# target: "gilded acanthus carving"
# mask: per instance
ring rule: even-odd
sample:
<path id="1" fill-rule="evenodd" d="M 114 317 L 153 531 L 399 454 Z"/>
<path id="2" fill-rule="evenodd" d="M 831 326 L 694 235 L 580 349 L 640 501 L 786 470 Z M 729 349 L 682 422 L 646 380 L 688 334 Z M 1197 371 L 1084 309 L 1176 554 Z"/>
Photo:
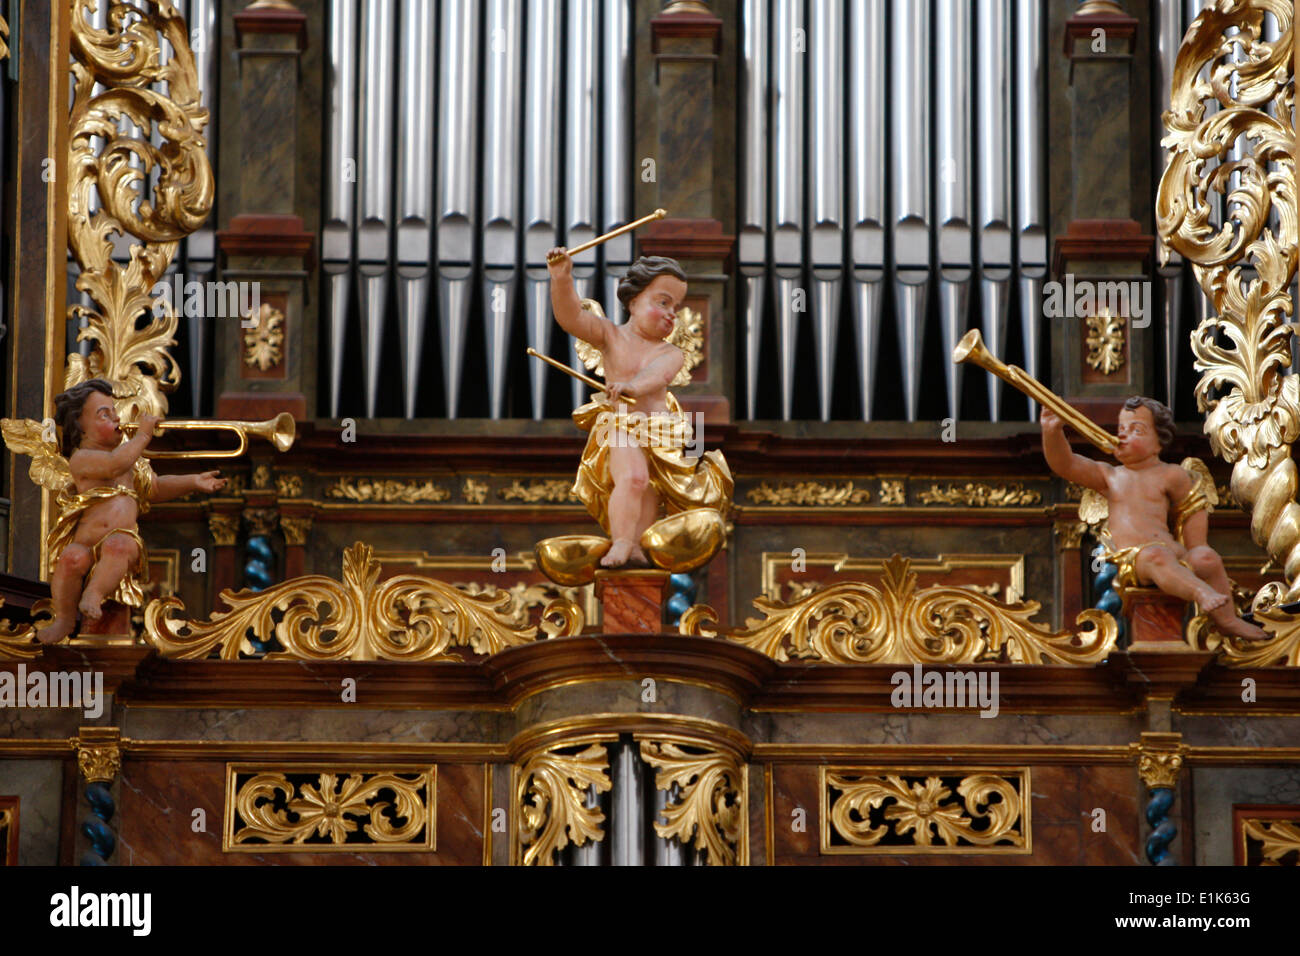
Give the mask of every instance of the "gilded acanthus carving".
<path id="1" fill-rule="evenodd" d="M 1085 342 L 1088 351 L 1085 360 L 1090 367 L 1104 375 L 1110 375 L 1122 368 L 1124 360 L 1125 322 L 1123 318 L 1103 313 L 1086 316 L 1088 331 Z"/>
<path id="2" fill-rule="evenodd" d="M 844 582 L 831 585 L 789 604 L 759 596 L 752 603 L 765 617 L 747 619 L 743 628 L 718 631 L 716 613 L 706 605 L 697 605 L 684 612 L 679 625 L 680 634 L 719 637 L 753 648 L 779 661 L 799 659 L 841 664 L 880 663 L 958 663 L 1005 660 L 1012 663 L 1094 664 L 1104 659 L 1113 648 L 1117 635 L 1117 623 L 1109 614 L 1093 609 L 1084 610 L 1077 619 L 1077 631 L 1054 632 L 1031 620 L 1041 606 L 1035 601 L 1005 603 L 963 586 L 936 585 L 917 590 L 917 577 L 908 560 L 896 555 L 886 562 L 880 588 L 864 582 Z"/>
<path id="3" fill-rule="evenodd" d="M 656 833 L 665 839 L 676 838 L 684 847 L 692 843 L 710 866 L 733 866 L 739 863 L 742 829 L 747 820 L 743 764 L 733 755 L 688 742 L 639 737 L 641 759 L 656 768 L 655 785 L 658 790 L 671 792 L 677 786 L 677 796 L 669 799 L 662 811 L 664 821 L 654 823 Z"/>
<path id="4" fill-rule="evenodd" d="M 341 477 L 324 491 L 326 497 L 366 503 L 416 503 L 444 501 L 451 497 L 451 492 L 445 487 L 428 480 L 421 482 L 416 480 L 376 479 Z"/>
<path id="5" fill-rule="evenodd" d="M 89 782 L 111 782 L 121 771 L 120 729 L 116 727 L 82 727 L 77 738 L 72 738 L 71 743 L 76 752 L 79 772 Z"/>
<path id="6" fill-rule="evenodd" d="M 124 390 L 120 409 L 126 422 L 137 419 L 141 411 L 162 416 L 168 408 L 164 393 L 175 390 L 181 375 L 169 352 L 177 324 L 176 305 L 153 291 L 175 254 L 180 239 L 197 229 L 209 215 L 214 196 L 214 183 L 203 134 L 210 115 L 201 105 L 195 64 L 184 19 L 171 3 L 149 0 L 137 6 L 115 0 L 73 0 L 70 37 L 74 85 L 69 127 L 68 168 L 68 241 L 81 269 L 75 288 L 91 296 L 93 307 L 71 306 L 69 317 L 86 323 L 77 338 L 95 344 L 87 357 L 74 353 L 68 359 L 65 386 L 96 376 L 111 380 Z M 114 260 L 114 232 L 135 240 L 125 264 Z M 106 30 L 92 26 L 93 10 L 107 1 L 109 5 Z M 137 127 L 143 135 L 122 132 Z"/>
<path id="7" fill-rule="evenodd" d="M 571 843 L 578 846 L 604 839 L 604 815 L 598 806 L 588 806 L 590 793 L 598 794 L 611 790 L 606 747 L 602 742 L 594 742 L 579 751 L 581 744 L 556 746 L 533 754 L 517 770 L 515 800 L 519 815 L 518 838 L 522 865 L 554 865 L 556 853 Z"/>
<path id="8" fill-rule="evenodd" d="M 774 487 L 765 481 L 747 492 L 746 497 L 751 503 L 761 505 L 792 506 L 839 506 L 855 504 L 864 504 L 870 501 L 871 493 L 869 488 L 855 486 L 854 481 L 849 481 L 826 484 L 816 481 L 804 481 L 793 483 L 781 483 Z"/>
<path id="9" fill-rule="evenodd" d="M 962 484 L 948 483 L 945 487 L 935 483 L 927 490 L 920 491 L 916 498 L 922 505 L 961 505 L 969 507 L 1006 507 L 1036 505 L 1041 503 L 1043 497 L 1039 491 L 1026 488 L 1018 482 L 1006 483 L 996 485 L 982 482 L 969 482 Z"/>

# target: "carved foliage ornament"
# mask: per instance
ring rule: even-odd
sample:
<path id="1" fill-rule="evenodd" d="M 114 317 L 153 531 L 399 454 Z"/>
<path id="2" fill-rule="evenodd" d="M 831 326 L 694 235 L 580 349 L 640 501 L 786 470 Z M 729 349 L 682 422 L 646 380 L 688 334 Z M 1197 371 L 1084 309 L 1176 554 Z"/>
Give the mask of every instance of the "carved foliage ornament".
<path id="1" fill-rule="evenodd" d="M 1260 865 L 1269 866 L 1289 865 L 1300 866 L 1300 821 L 1267 820 L 1248 818 L 1242 821 L 1243 835 L 1247 843 L 1248 857 L 1252 850 L 1261 857 Z M 1260 844 L 1257 848 L 1249 845 L 1253 842 Z"/>
<path id="2" fill-rule="evenodd" d="M 1102 313 L 1086 316 L 1088 332 L 1085 342 L 1088 349 L 1086 361 L 1089 366 L 1105 375 L 1111 375 L 1123 366 L 1124 358 L 1125 323 L 1123 318 Z"/>
<path id="3" fill-rule="evenodd" d="M 752 603 L 765 617 L 747 619 L 743 628 L 725 631 L 722 636 L 783 662 L 795 658 L 841 664 L 880 663 L 958 663 L 1005 660 L 1014 663 L 1094 664 L 1104 659 L 1114 646 L 1118 628 L 1113 617 L 1095 609 L 1085 609 L 1077 619 L 1078 630 L 1055 633 L 1031 620 L 1041 606 L 1035 601 L 1007 604 L 966 587 L 937 585 L 917 590 L 917 578 L 908 560 L 896 554 L 886 562 L 879 588 L 861 581 L 830 585 L 790 604 L 759 597 Z M 696 605 L 683 614 L 678 630 L 683 634 L 718 636 L 716 613 L 706 605 Z"/>
<path id="4" fill-rule="evenodd" d="M 168 407 L 164 395 L 179 385 L 180 373 L 167 349 L 174 344 L 177 316 L 166 296 L 153 297 L 153 289 L 175 254 L 179 240 L 197 229 L 210 214 L 215 188 L 202 133 L 210 117 L 202 104 L 185 20 L 169 1 L 147 0 L 140 8 L 118 0 L 73 0 L 70 38 L 74 87 L 69 127 L 68 241 L 81 269 L 75 288 L 90 295 L 94 307 L 71 306 L 69 317 L 87 322 L 77 338 L 95 343 L 88 357 L 70 355 L 64 386 L 101 376 L 125 388 L 119 410 L 127 422 L 137 419 L 141 411 L 162 416 Z M 112 260 L 114 232 L 135 239 L 125 265 Z M 97 5 L 108 4 L 107 30 L 96 29 L 90 20 Z M 121 132 L 123 119 L 144 132 L 140 137 Z M 92 143 L 96 137 L 104 144 L 97 154 Z M 172 51 L 163 63 L 163 41 Z M 92 212 L 92 197 L 98 197 L 99 208 Z M 96 82 L 106 88 L 95 95 Z"/>
<path id="5" fill-rule="evenodd" d="M 380 581 L 381 568 L 368 544 L 357 542 L 344 552 L 342 583 L 322 575 L 303 575 L 259 592 L 223 590 L 221 597 L 231 608 L 205 621 L 185 620 L 183 603 L 174 596 L 151 602 L 145 609 L 146 636 L 165 658 L 202 659 L 215 650 L 227 661 L 255 653 L 249 637 L 265 644 L 273 638 L 282 649 L 268 654 L 269 659 L 422 661 L 462 659 L 453 648 L 468 647 L 478 654 L 492 654 L 507 647 L 530 643 L 537 638 L 538 626 L 515 626 L 506 608 L 512 599 L 507 591 L 488 596 L 471 596 L 450 584 L 420 575 L 402 574 Z M 551 602 L 542 616 L 558 615 L 562 622 L 553 630 L 567 637 L 582 621 L 565 602 Z"/>
<path id="6" fill-rule="evenodd" d="M 596 742 L 587 746 L 570 744 L 553 747 L 534 754 L 517 770 L 515 801 L 519 814 L 518 838 L 522 865 L 554 865 L 556 853 L 571 843 L 578 846 L 603 840 L 604 813 L 596 806 L 588 806 L 589 794 L 610 791 L 612 784 L 607 773 L 608 759 L 604 743 Z"/>
<path id="7" fill-rule="evenodd" d="M 664 822 L 654 821 L 655 831 L 661 838 L 675 838 L 684 846 L 693 842 L 710 866 L 733 866 L 738 864 L 743 827 L 746 823 L 744 766 L 734 755 L 685 742 L 639 738 L 641 759 L 656 768 L 655 787 L 671 793 L 675 784 L 679 794 L 669 800 L 662 811 Z"/>
<path id="8" fill-rule="evenodd" d="M 1192 332 L 1191 343 L 1201 377 L 1195 391 L 1213 451 L 1233 465 L 1231 490 L 1252 512 L 1252 536 L 1285 571 L 1286 586 L 1268 585 L 1255 597 L 1255 612 L 1300 598 L 1300 505 L 1296 505 L 1297 474 L 1290 447 L 1300 433 L 1300 381 L 1290 372 L 1292 302 L 1288 291 L 1297 269 L 1297 210 L 1296 206 L 1292 0 L 1222 0 L 1200 12 L 1186 34 L 1175 64 L 1170 108 L 1164 115 L 1168 161 L 1157 195 L 1157 229 L 1169 249 L 1187 258 L 1214 311 Z M 1275 17 L 1280 39 L 1266 42 L 1261 33 L 1265 11 Z M 1244 136 L 1243 158 L 1233 162 L 1229 150 Z M 1218 196 L 1223 195 L 1224 222 L 1212 222 Z M 1207 114 L 1207 102 L 1219 108 Z M 1170 252 L 1161 248 L 1162 264 Z"/>

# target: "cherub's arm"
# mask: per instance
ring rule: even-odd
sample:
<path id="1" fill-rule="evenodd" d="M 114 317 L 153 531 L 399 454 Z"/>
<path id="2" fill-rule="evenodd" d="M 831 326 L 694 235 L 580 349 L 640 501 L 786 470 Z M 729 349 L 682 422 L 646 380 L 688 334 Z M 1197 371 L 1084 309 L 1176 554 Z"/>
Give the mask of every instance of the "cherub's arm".
<path id="1" fill-rule="evenodd" d="M 219 490 L 225 486 L 227 480 L 219 477 L 216 470 L 207 472 L 182 475 L 169 475 L 155 476 L 150 497 L 150 502 L 164 502 L 183 497 L 194 492 L 202 492 L 211 493 Z"/>
<path id="2" fill-rule="evenodd" d="M 552 306 L 558 324 L 568 333 L 589 343 L 596 348 L 603 351 L 606 343 L 606 331 L 610 323 L 591 312 L 583 309 L 572 278 L 572 260 L 561 246 L 548 252 L 548 267 L 550 274 L 550 287 Z M 550 256 L 559 254 L 560 258 L 553 262 L 549 261 Z"/>
<path id="3" fill-rule="evenodd" d="M 159 419 L 154 416 L 144 415 L 141 419 L 137 433 L 129 440 L 124 442 L 111 452 L 83 449 L 76 450 L 69 460 L 69 466 L 74 479 L 91 479 L 99 481 L 110 481 L 130 469 L 143 452 L 153 435 L 155 426 Z"/>
<path id="4" fill-rule="evenodd" d="M 635 397 L 641 394 L 650 394 L 668 387 L 677 375 L 685 360 L 683 351 L 675 346 L 667 345 L 654 358 L 650 360 L 632 380 L 626 384 L 623 391 Z"/>
<path id="5" fill-rule="evenodd" d="M 1069 443 L 1064 434 L 1064 423 L 1055 413 L 1044 407 L 1041 414 L 1043 452 L 1049 467 L 1053 472 L 1065 479 L 1086 488 L 1090 488 L 1104 494 L 1108 491 L 1107 472 L 1110 466 L 1072 452 Z"/>

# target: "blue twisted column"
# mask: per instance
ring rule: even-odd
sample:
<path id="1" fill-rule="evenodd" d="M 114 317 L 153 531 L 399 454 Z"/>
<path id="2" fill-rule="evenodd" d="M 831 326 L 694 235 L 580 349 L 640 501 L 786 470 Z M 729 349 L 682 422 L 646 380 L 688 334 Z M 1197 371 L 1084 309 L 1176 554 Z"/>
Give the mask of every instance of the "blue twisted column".
<path id="1" fill-rule="evenodd" d="M 1146 820 L 1151 829 L 1145 842 L 1145 851 L 1149 864 L 1157 866 L 1179 865 L 1170 848 L 1177 835 L 1177 828 L 1171 816 L 1176 797 L 1176 786 L 1187 748 L 1181 741 L 1181 733 L 1144 732 L 1140 743 L 1129 745 L 1138 758 L 1138 773 L 1147 788 Z"/>
<path id="2" fill-rule="evenodd" d="M 121 769 L 120 730 L 115 727 L 82 727 L 73 742 L 77 755 L 79 773 L 87 782 L 83 792 L 87 811 L 78 830 L 90 845 L 80 857 L 79 864 L 83 866 L 105 866 L 116 849 L 117 838 L 113 822 L 116 806 L 111 787 Z"/>

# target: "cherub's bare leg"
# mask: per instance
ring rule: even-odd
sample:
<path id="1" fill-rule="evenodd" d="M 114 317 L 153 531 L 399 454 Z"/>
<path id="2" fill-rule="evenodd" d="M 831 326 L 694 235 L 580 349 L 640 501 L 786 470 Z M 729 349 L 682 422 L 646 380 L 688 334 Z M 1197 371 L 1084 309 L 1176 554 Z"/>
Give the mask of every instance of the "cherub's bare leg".
<path id="1" fill-rule="evenodd" d="M 609 468 L 614 484 L 608 506 L 609 523 L 613 544 L 600 563 L 607 567 L 620 567 L 634 557 L 644 561 L 644 553 L 640 550 L 638 524 L 643 512 L 646 493 L 650 488 L 644 454 L 638 446 L 617 445 L 610 448 Z"/>
<path id="2" fill-rule="evenodd" d="M 1228 634 L 1251 640 L 1267 640 L 1270 636 L 1266 631 L 1238 617 L 1231 599 L 1231 585 L 1220 557 L 1212 548 L 1202 545 L 1189 550 L 1187 559 L 1194 572 L 1218 592 L 1230 597 L 1216 609 L 1207 611 L 1219 629 Z"/>
<path id="3" fill-rule="evenodd" d="M 69 635 L 75 627 L 77 616 L 77 603 L 83 579 L 93 560 L 92 552 L 88 547 L 72 542 L 65 548 L 55 566 L 51 579 L 51 592 L 55 615 L 53 622 L 37 631 L 37 639 L 43 643 L 56 643 Z"/>
<path id="4" fill-rule="evenodd" d="M 100 559 L 85 588 L 79 606 L 82 613 L 88 620 L 98 620 L 102 614 L 102 604 L 105 596 L 115 590 L 137 558 L 139 547 L 130 536 L 123 534 L 111 534 L 100 547 Z"/>
<path id="5" fill-rule="evenodd" d="M 1205 611 L 1210 612 L 1222 606 L 1227 600 L 1227 596 L 1217 591 L 1178 561 L 1174 553 L 1168 548 L 1161 546 L 1146 548 L 1140 553 L 1137 560 L 1137 570 L 1140 578 L 1151 582 L 1163 592 L 1200 605 Z"/>

